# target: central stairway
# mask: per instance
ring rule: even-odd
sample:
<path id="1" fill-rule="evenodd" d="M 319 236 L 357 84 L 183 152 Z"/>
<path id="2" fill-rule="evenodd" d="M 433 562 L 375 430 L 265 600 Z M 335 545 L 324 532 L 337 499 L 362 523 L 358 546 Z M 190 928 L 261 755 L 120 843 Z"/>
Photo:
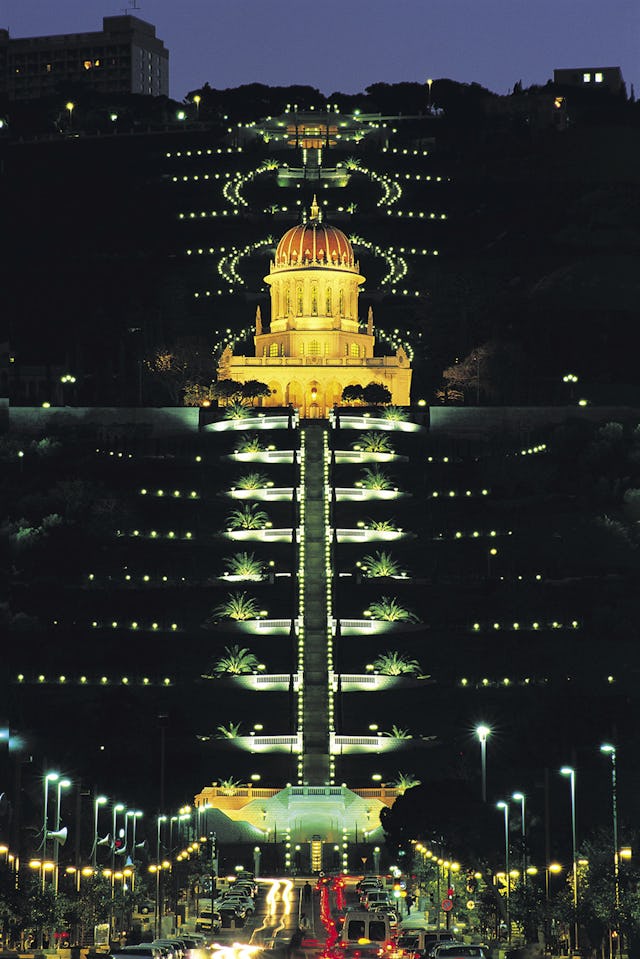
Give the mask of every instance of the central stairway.
<path id="1" fill-rule="evenodd" d="M 305 550 L 304 605 L 303 623 L 304 627 L 303 725 L 303 783 L 310 785 L 324 785 L 330 782 L 330 711 L 329 706 L 332 693 L 329 688 L 328 645 L 329 630 L 327 596 L 325 496 L 324 470 L 326 426 L 322 423 L 309 423 L 302 428 L 305 439 L 305 509 L 304 528 Z"/>

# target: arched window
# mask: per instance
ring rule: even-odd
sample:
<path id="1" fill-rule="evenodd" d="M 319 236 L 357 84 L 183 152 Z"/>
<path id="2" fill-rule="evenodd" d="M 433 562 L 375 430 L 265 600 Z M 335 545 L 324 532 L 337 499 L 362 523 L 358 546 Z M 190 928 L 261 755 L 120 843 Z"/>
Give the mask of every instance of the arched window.
<path id="1" fill-rule="evenodd" d="M 302 317 L 303 311 L 303 290 L 302 286 L 298 286 L 297 291 L 297 315 Z"/>
<path id="2" fill-rule="evenodd" d="M 341 317 L 344 317 L 344 292 L 340 289 L 339 296 L 339 313 Z"/>
<path id="3" fill-rule="evenodd" d="M 279 348 L 278 344 L 274 342 L 270 344 L 269 351 L 269 355 L 272 357 L 277 357 L 279 354 Z"/>
<path id="4" fill-rule="evenodd" d="M 316 316 L 318 315 L 318 290 L 316 285 L 314 283 L 311 290 L 311 315 Z"/>
<path id="5" fill-rule="evenodd" d="M 276 285 L 274 291 L 274 314 L 276 318 L 280 316 L 280 290 L 278 285 Z"/>
<path id="6" fill-rule="evenodd" d="M 331 288 L 327 288 L 325 292 L 325 315 L 330 316 L 332 315 L 332 292 Z"/>
<path id="7" fill-rule="evenodd" d="M 288 286 L 287 286 L 285 294 L 285 316 L 289 316 L 291 311 L 291 305 L 290 290 Z"/>
<path id="8" fill-rule="evenodd" d="M 349 349 L 349 353 L 351 357 L 359 357 L 360 353 L 359 346 L 356 342 L 352 342 Z"/>
<path id="9" fill-rule="evenodd" d="M 317 340 L 312 340 L 309 345 L 309 355 L 316 356 L 320 354 L 320 348 L 319 344 Z"/>
<path id="10" fill-rule="evenodd" d="M 356 294 L 352 292 L 350 300 L 350 314 L 349 314 L 351 318 L 357 318 Z"/>

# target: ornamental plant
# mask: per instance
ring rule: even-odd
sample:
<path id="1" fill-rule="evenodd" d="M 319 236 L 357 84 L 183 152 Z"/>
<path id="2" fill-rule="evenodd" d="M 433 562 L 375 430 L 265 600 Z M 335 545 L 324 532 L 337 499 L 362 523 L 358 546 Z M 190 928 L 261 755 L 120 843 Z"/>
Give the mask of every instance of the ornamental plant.
<path id="1" fill-rule="evenodd" d="M 236 723 L 229 723 L 228 727 L 220 724 L 217 728 L 221 738 L 234 739 L 240 734 L 241 724 L 240 722 Z"/>
<path id="2" fill-rule="evenodd" d="M 365 528 L 372 530 L 384 532 L 393 532 L 398 530 L 395 520 L 391 519 L 383 520 L 368 519 Z"/>
<path id="3" fill-rule="evenodd" d="M 352 445 L 353 449 L 367 452 L 378 453 L 393 453 L 394 449 L 389 438 L 385 433 L 378 431 L 371 430 L 363 433 Z"/>
<path id="4" fill-rule="evenodd" d="M 232 419 L 236 420 L 249 418 L 252 414 L 250 408 L 241 401 L 236 399 L 231 402 L 226 406 L 223 414 L 225 419 Z"/>
<path id="5" fill-rule="evenodd" d="M 247 453 L 264 451 L 266 448 L 257 434 L 246 433 L 241 435 L 234 451 L 237 453 Z"/>
<path id="6" fill-rule="evenodd" d="M 388 420 L 397 421 L 401 421 L 406 419 L 406 412 L 401 408 L 393 405 L 384 409 L 383 414 L 383 418 Z"/>
<path id="7" fill-rule="evenodd" d="M 377 657 L 372 664 L 375 671 L 382 675 L 395 676 L 415 674 L 421 672 L 421 667 L 418 661 L 414 659 L 410 659 L 407 654 L 396 652 L 398 651 L 386 651 Z"/>
<path id="8" fill-rule="evenodd" d="M 253 553 L 239 552 L 224 560 L 228 574 L 244 579 L 257 581 L 263 579 L 263 565 L 260 561 L 256 559 Z"/>
<path id="9" fill-rule="evenodd" d="M 360 566 L 364 575 L 370 578 L 395 577 L 406 575 L 406 571 L 401 569 L 390 553 L 378 550 L 373 554 L 366 555 L 360 562 Z"/>
<path id="10" fill-rule="evenodd" d="M 371 603 L 366 613 L 374 620 L 393 622 L 410 622 L 415 623 L 419 621 L 416 615 L 401 605 L 395 597 L 390 597 L 384 596 L 378 601 Z"/>
<path id="11" fill-rule="evenodd" d="M 408 740 L 413 738 L 412 734 L 408 730 L 404 728 L 399 727 L 394 724 L 391 728 L 391 730 L 382 734 L 396 740 Z"/>
<path id="12" fill-rule="evenodd" d="M 421 785 L 421 780 L 412 774 L 399 772 L 396 779 L 389 784 L 395 787 L 403 794 L 409 789 Z"/>
<path id="13" fill-rule="evenodd" d="M 265 488 L 267 486 L 271 484 L 268 478 L 264 473 L 257 471 L 252 471 L 237 478 L 235 482 L 235 488 L 246 490 L 253 490 Z"/>
<path id="14" fill-rule="evenodd" d="M 270 523 L 266 512 L 258 507 L 254 504 L 246 504 L 232 511 L 227 518 L 227 529 L 233 530 L 238 529 L 248 530 L 255 529 L 263 529 Z"/>
<path id="15" fill-rule="evenodd" d="M 363 470 L 363 478 L 359 485 L 366 489 L 377 490 L 388 490 L 393 488 L 392 481 L 384 469 L 377 467 L 368 467 Z"/>
<path id="16" fill-rule="evenodd" d="M 227 599 L 216 607 L 213 612 L 214 618 L 224 618 L 239 621 L 244 621 L 257 618 L 259 612 L 259 608 L 256 600 L 252 597 L 248 597 L 245 592 L 236 592 L 228 595 Z"/>
<path id="17" fill-rule="evenodd" d="M 240 675 L 252 673 L 256 671 L 259 665 L 259 661 L 255 655 L 247 648 L 241 648 L 237 644 L 229 647 L 225 647 L 224 654 L 213 666 L 212 676 L 206 676 L 203 678 L 212 678 L 223 674 L 236 675 Z"/>

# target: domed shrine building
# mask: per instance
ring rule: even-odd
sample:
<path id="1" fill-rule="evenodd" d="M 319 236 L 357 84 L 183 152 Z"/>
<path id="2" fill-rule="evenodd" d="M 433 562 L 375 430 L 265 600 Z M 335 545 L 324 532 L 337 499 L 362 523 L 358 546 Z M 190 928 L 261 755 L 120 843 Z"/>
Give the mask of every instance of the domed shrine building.
<path id="1" fill-rule="evenodd" d="M 404 406 L 410 403 L 411 368 L 406 352 L 399 347 L 394 355 L 374 355 L 373 313 L 370 308 L 365 332 L 361 332 L 358 317 L 359 288 L 364 282 L 349 239 L 341 230 L 324 223 L 314 196 L 308 220 L 288 230 L 280 240 L 269 273 L 264 279 L 270 288 L 271 318 L 268 332 L 264 331 L 259 309 L 256 317 L 255 356 L 235 356 L 229 347 L 223 352 L 218 369 L 218 379 L 230 378 L 242 383 L 252 380 L 267 382 L 272 394 L 261 401 L 264 406 L 295 406 L 303 418 L 325 418 L 332 406 L 340 404 L 344 387 L 356 384 L 380 383 L 389 390 L 394 404 Z"/>

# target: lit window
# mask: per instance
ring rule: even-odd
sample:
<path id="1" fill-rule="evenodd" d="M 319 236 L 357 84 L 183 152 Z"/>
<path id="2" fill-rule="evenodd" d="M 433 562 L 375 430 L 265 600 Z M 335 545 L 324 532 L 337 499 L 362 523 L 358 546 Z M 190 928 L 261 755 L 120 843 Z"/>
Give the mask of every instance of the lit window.
<path id="1" fill-rule="evenodd" d="M 584 73 L 583 74 L 583 83 L 587 83 L 591 82 L 591 73 L 587 72 L 586 72 Z"/>
<path id="2" fill-rule="evenodd" d="M 594 78 L 596 83 L 602 83 L 603 81 L 603 76 L 602 72 L 596 72 Z"/>
<path id="3" fill-rule="evenodd" d="M 297 290 L 297 313 L 300 317 L 303 313 L 303 291 L 301 285 Z"/>
<path id="4" fill-rule="evenodd" d="M 328 288 L 325 295 L 325 313 L 328 317 L 332 315 L 332 291 Z"/>
<path id="5" fill-rule="evenodd" d="M 357 343 L 351 343 L 350 346 L 350 356 L 353 357 L 359 357 L 359 347 Z"/>
<path id="6" fill-rule="evenodd" d="M 312 340 L 309 346 L 309 355 L 316 356 L 320 354 L 320 347 L 318 341 Z"/>
<path id="7" fill-rule="evenodd" d="M 317 288 L 314 284 L 311 291 L 311 314 L 315 316 L 318 314 L 318 295 Z"/>
<path id="8" fill-rule="evenodd" d="M 272 357 L 276 357 L 279 355 L 278 344 L 276 343 L 272 343 L 269 348 L 269 355 Z"/>

